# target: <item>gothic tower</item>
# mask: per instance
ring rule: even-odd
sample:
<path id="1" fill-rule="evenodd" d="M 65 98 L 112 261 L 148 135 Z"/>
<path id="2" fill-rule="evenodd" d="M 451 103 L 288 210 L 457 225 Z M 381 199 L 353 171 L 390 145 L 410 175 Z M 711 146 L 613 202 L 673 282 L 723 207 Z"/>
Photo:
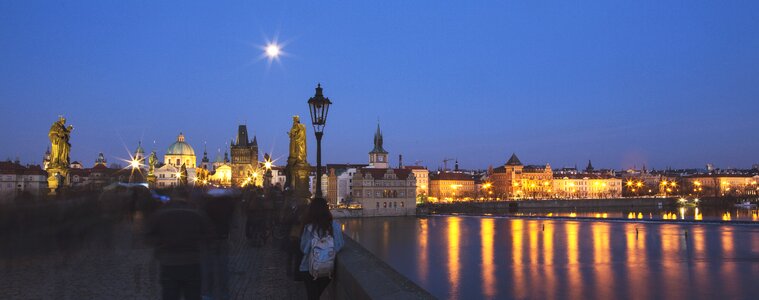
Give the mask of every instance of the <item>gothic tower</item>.
<path id="1" fill-rule="evenodd" d="M 201 168 L 203 168 L 207 170 L 211 170 L 211 168 L 210 161 L 207 154 L 207 149 L 205 143 L 204 144 L 204 148 L 203 157 L 201 161 Z"/>
<path id="2" fill-rule="evenodd" d="M 374 146 L 373 150 L 369 152 L 369 163 L 371 168 L 388 168 L 389 166 L 387 156 L 388 158 L 388 153 L 383 147 L 383 137 L 380 128 L 379 123 L 377 129 L 374 136 Z"/>
<path id="3" fill-rule="evenodd" d="M 135 160 L 139 162 L 141 163 L 139 164 L 144 164 L 145 157 L 145 153 L 143 148 L 141 145 L 141 140 L 140 142 L 139 140 L 137 149 L 135 150 L 134 159 Z"/>
<path id="4" fill-rule="evenodd" d="M 258 146 L 255 136 L 251 142 L 248 138 L 248 134 L 246 125 L 239 125 L 236 141 L 232 141 L 230 148 L 231 148 L 231 156 L 232 184 L 235 186 L 241 186 L 254 178 L 251 177 L 260 177 L 260 174 L 257 174 L 258 164 Z"/>

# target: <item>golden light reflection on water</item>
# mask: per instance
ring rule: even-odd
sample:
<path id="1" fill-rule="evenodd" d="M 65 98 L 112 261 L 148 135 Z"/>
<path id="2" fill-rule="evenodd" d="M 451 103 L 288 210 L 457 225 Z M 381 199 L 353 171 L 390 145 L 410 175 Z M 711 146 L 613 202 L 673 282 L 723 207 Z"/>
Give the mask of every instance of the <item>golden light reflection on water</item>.
<path id="1" fill-rule="evenodd" d="M 613 276 L 614 276 L 609 263 L 611 253 L 609 243 L 610 245 L 610 227 L 608 223 L 604 222 L 595 222 L 591 224 L 591 229 L 593 237 L 593 249 L 594 275 L 597 282 L 614 282 Z M 598 299 L 604 299 L 609 297 L 613 291 L 611 290 L 612 286 L 608 284 L 599 284 L 595 290 Z"/>
<path id="2" fill-rule="evenodd" d="M 682 272 L 679 268 L 681 265 L 680 260 L 684 257 L 685 253 L 679 251 L 681 250 L 680 246 L 681 242 L 684 238 L 684 232 L 681 232 L 679 225 L 664 224 L 664 225 L 659 226 L 659 236 L 661 239 L 662 266 L 661 266 L 663 274 L 663 283 L 668 286 L 678 286 L 678 279 L 681 278 Z M 666 298 L 674 298 L 677 296 L 675 287 L 670 289 L 665 289 L 664 293 Z"/>
<path id="3" fill-rule="evenodd" d="M 530 259 L 528 263 L 533 264 L 537 263 L 538 259 L 537 260 L 538 254 L 538 222 L 533 220 L 528 223 L 529 247 L 529 253 Z"/>
<path id="4" fill-rule="evenodd" d="M 593 236 L 593 243 L 594 261 L 596 264 L 609 263 L 609 223 L 598 222 L 591 225 L 591 229 Z"/>
<path id="5" fill-rule="evenodd" d="M 538 263 L 538 255 L 540 254 L 540 250 L 538 246 L 538 236 L 541 230 L 539 227 L 539 221 L 535 220 L 528 221 L 527 227 L 529 242 L 529 248 L 525 250 L 529 253 L 529 262 L 526 262 L 523 268 L 524 272 L 528 273 L 528 285 L 527 289 L 533 291 L 542 287 L 545 283 L 536 284 L 536 282 L 532 279 L 540 277 L 540 271 L 537 267 Z"/>
<path id="6" fill-rule="evenodd" d="M 448 263 L 449 283 L 451 288 L 451 292 L 450 294 L 451 298 L 458 298 L 460 278 L 460 255 L 459 251 L 461 230 L 461 218 L 457 217 L 451 217 L 448 221 Z"/>
<path id="7" fill-rule="evenodd" d="M 481 222 L 481 232 L 482 247 L 481 251 L 482 257 L 482 285 L 484 296 L 491 298 L 496 296 L 496 278 L 495 271 L 494 248 L 495 220 L 488 218 L 484 218 Z"/>
<path id="8" fill-rule="evenodd" d="M 579 231 L 579 224 L 575 222 L 565 222 L 565 230 L 567 238 L 567 253 L 569 285 L 573 289 L 570 289 L 570 299 L 581 299 L 581 292 L 583 288 L 579 262 L 579 247 L 578 243 Z"/>
<path id="9" fill-rule="evenodd" d="M 704 229 L 699 229 L 701 230 L 693 230 L 691 234 L 693 241 L 693 248 L 694 252 L 698 255 L 703 255 L 705 254 L 706 244 L 705 237 L 706 235 Z"/>
<path id="10" fill-rule="evenodd" d="M 646 261 L 646 240 L 644 228 L 638 228 L 639 224 L 631 223 L 626 223 L 624 229 L 626 240 L 626 251 L 625 256 L 627 261 L 626 266 L 629 274 L 630 286 L 629 291 L 632 291 L 636 293 L 636 297 L 647 298 L 645 292 L 647 294 L 645 280 L 648 276 L 648 269 L 645 265 Z"/>
<path id="11" fill-rule="evenodd" d="M 383 224 L 383 231 L 382 229 L 383 235 L 383 244 L 382 242 L 383 248 L 383 252 L 387 253 L 388 252 L 389 240 L 390 231 L 389 226 L 389 221 L 384 221 Z"/>
<path id="12" fill-rule="evenodd" d="M 555 272 L 552 268 L 554 261 L 554 244 L 553 240 L 554 236 L 554 227 L 553 223 L 543 224 L 542 239 L 543 248 L 544 268 L 545 284 L 546 296 L 548 298 L 555 298 L 556 288 L 556 279 Z"/>
<path id="13" fill-rule="evenodd" d="M 721 235 L 722 257 L 723 260 L 734 260 L 736 257 L 735 249 L 734 228 L 730 228 L 723 231 Z M 736 262 L 734 261 L 730 261 L 721 264 L 721 276 L 728 282 L 732 282 L 735 284 L 740 284 L 740 280 L 737 279 Z"/>
<path id="14" fill-rule="evenodd" d="M 554 255 L 553 238 L 554 232 L 553 228 L 553 224 L 548 224 L 548 226 L 543 227 L 543 232 L 542 239 L 543 244 L 544 252 L 543 250 L 544 263 L 547 265 L 552 265 L 554 262 Z"/>
<path id="15" fill-rule="evenodd" d="M 418 272 L 423 283 L 428 283 L 429 258 L 428 249 L 428 238 L 429 240 L 428 231 L 428 219 L 420 219 L 419 246 L 419 257 Z"/>
<path id="16" fill-rule="evenodd" d="M 528 294 L 527 288 L 525 286 L 525 280 L 523 272 L 524 268 L 523 255 L 523 242 L 524 220 L 520 219 L 515 219 L 511 221 L 511 233 L 512 239 L 511 243 L 512 247 L 512 259 L 513 265 L 512 265 L 514 284 L 513 282 L 515 298 L 525 298 Z"/>
<path id="17" fill-rule="evenodd" d="M 702 228 L 694 227 L 689 236 L 693 240 L 688 242 L 691 249 L 689 258 L 693 261 L 699 261 L 706 257 L 706 231 Z M 707 273 L 709 274 L 708 268 L 706 263 L 691 263 L 691 268 L 696 275 L 693 284 L 700 286 L 705 286 L 709 284 Z"/>
<path id="18" fill-rule="evenodd" d="M 660 231 L 660 235 L 662 240 L 662 252 L 665 257 L 676 256 L 680 248 L 680 244 L 681 234 L 678 230 L 678 226 L 672 225 L 663 225 L 659 227 Z"/>
<path id="19" fill-rule="evenodd" d="M 730 258 L 734 257 L 734 233 L 732 229 L 729 229 L 722 232 L 721 236 L 723 257 Z"/>

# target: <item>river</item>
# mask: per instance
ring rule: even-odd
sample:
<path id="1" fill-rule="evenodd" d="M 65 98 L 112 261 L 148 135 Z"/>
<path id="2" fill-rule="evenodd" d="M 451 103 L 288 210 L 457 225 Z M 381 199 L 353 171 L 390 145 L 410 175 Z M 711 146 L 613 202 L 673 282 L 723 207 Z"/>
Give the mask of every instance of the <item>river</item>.
<path id="1" fill-rule="evenodd" d="M 342 220 L 346 233 L 398 271 L 440 299 L 739 299 L 756 299 L 759 293 L 759 226 L 754 225 L 632 222 L 624 221 L 584 221 L 495 217 L 434 216 L 423 218 L 371 218 Z"/>

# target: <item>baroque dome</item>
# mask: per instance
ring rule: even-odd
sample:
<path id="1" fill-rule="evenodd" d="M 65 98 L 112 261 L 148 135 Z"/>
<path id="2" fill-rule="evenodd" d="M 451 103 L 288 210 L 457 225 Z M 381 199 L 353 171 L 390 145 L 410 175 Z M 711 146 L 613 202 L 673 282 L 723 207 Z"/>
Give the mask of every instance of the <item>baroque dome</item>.
<path id="1" fill-rule="evenodd" d="M 170 145 L 167 150 L 166 155 L 190 155 L 195 156 L 194 150 L 189 144 L 185 142 L 184 134 L 180 133 L 177 139 L 177 141 Z"/>

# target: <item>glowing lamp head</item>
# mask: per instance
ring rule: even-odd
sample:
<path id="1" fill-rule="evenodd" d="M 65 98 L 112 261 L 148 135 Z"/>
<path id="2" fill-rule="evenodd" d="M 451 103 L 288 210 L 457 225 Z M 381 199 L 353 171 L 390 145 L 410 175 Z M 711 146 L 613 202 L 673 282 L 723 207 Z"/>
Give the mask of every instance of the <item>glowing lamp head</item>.
<path id="1" fill-rule="evenodd" d="M 140 167 L 140 162 L 138 160 L 134 159 L 130 162 L 130 164 L 131 168 L 136 169 Z"/>

